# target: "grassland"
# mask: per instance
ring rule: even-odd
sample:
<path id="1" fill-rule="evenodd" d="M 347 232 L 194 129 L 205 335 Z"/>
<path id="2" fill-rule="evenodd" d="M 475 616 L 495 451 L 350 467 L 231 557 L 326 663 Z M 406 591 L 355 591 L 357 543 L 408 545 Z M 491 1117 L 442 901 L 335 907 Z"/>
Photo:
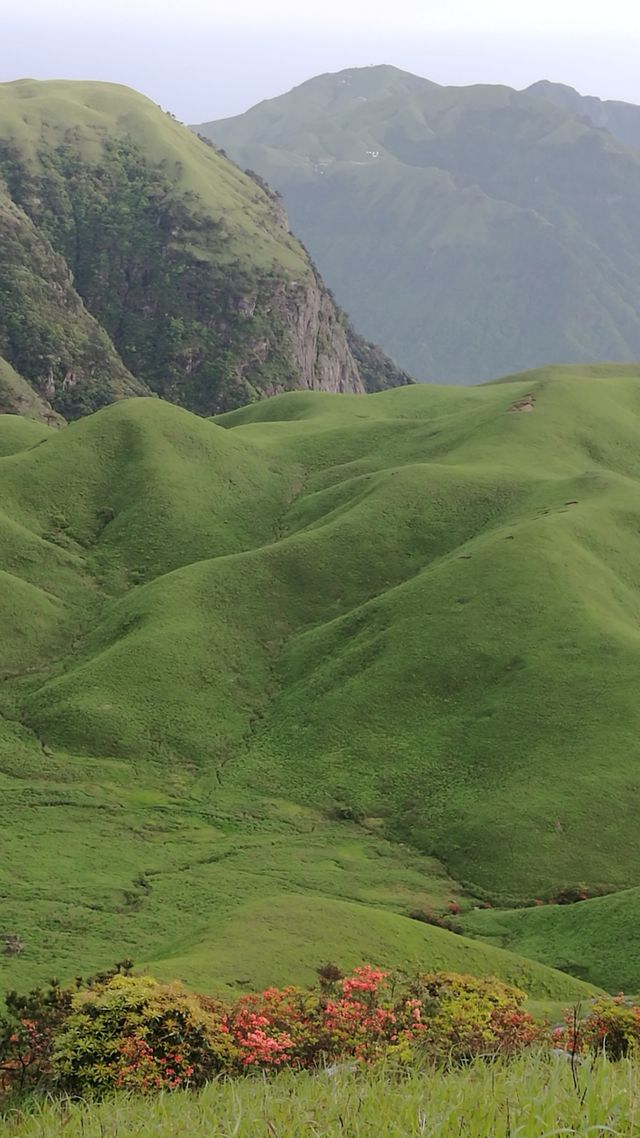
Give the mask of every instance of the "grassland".
<path id="1" fill-rule="evenodd" d="M 311 1138 L 372 1138 L 410 1138 L 425 1135 L 435 1138 L 549 1138 L 553 1135 L 609 1135 L 613 1138 L 635 1138 L 640 1114 L 640 1077 L 637 1064 L 631 1061 L 580 1067 L 576 1092 L 568 1062 L 533 1057 L 504 1066 L 477 1065 L 447 1074 L 432 1070 L 399 1077 L 384 1071 L 332 1075 L 282 1074 L 274 1080 L 250 1079 L 211 1085 L 198 1095 L 188 1092 L 159 1098 L 152 1102 L 121 1097 L 98 1105 L 71 1103 L 43 1105 L 6 1117 L 3 1131 L 7 1138 L 39 1138 L 63 1132 L 69 1138 L 161 1138 L 201 1138 L 205 1133 L 212 1138 L 296 1138 L 303 1133 Z"/>
<path id="2" fill-rule="evenodd" d="M 640 949 L 636 932 L 640 918 L 640 890 L 636 888 L 572 905 L 467 914 L 464 928 L 487 943 L 501 946 L 575 975 L 613 992 L 636 993 L 640 974 Z"/>
<path id="3" fill-rule="evenodd" d="M 502 906 L 550 896 L 571 885 L 630 891 L 640 879 L 640 839 L 637 828 L 640 370 L 630 367 L 545 370 L 476 389 L 404 388 L 364 398 L 293 392 L 208 421 L 154 399 L 128 400 L 60 430 L 0 417 L 1 564 L 0 815 L 5 853 L 0 868 L 1 925 L 25 939 L 24 954 L 0 958 L 0 986 L 89 971 L 124 955 L 213 991 L 308 979 L 322 958 L 469 969 L 513 979 L 539 1000 L 568 1002 L 591 994 L 579 980 L 543 965 L 581 966 L 578 952 L 547 955 L 469 912 L 486 896 Z M 453 902 L 480 940 L 470 941 L 408 919 L 411 909 L 445 911 Z M 635 936 L 633 910 L 620 892 L 619 957 Z M 592 970 L 588 978 L 605 987 L 612 974 Z M 640 989 L 635 963 L 627 988 Z"/>

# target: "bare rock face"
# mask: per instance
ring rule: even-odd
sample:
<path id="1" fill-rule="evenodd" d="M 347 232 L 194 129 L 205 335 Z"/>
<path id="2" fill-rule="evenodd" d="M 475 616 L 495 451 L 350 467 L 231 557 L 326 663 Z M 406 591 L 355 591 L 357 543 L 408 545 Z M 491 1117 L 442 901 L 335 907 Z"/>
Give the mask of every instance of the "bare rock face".
<path id="1" fill-rule="evenodd" d="M 299 386 L 310 389 L 341 393 L 365 393 L 364 383 L 348 343 L 346 332 L 334 303 L 318 279 L 314 276 L 293 302 L 289 299 L 287 307 L 287 322 L 290 329 L 293 354 L 299 370 Z"/>

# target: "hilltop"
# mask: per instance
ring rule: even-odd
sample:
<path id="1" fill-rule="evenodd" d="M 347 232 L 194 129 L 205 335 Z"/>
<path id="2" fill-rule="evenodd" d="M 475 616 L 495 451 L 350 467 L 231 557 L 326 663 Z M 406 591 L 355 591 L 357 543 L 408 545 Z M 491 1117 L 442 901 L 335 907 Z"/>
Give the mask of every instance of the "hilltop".
<path id="1" fill-rule="evenodd" d="M 253 167 L 282 193 L 294 229 L 306 243 L 331 289 L 359 326 L 417 378 L 442 383 L 469 383 L 552 363 L 623 361 L 640 357 L 640 321 L 636 299 L 640 285 L 640 229 L 636 207 L 640 191 L 640 153 L 627 144 L 637 138 L 638 109 L 586 100 L 566 88 L 541 83 L 522 93 L 504 86 L 444 87 L 391 67 L 372 67 L 319 76 L 234 118 L 204 124 L 198 128 L 243 165 Z"/>
<path id="2" fill-rule="evenodd" d="M 0 380 L 1 407 L 49 420 L 77 417 L 123 397 L 153 393 L 204 414 L 233 407 L 263 396 L 296 387 L 355 392 L 406 382 L 409 378 L 358 336 L 333 301 L 299 242 L 291 235 L 281 201 L 259 180 L 246 174 L 145 97 L 123 87 L 100 83 L 19 81 L 0 85 L 0 352 L 15 378 Z"/>
<path id="3" fill-rule="evenodd" d="M 0 818 L 6 847 L 0 874 L 5 929 L 23 936 L 25 953 L 0 960 L 3 977 L 15 984 L 107 965 L 116 950 L 153 965 L 155 974 L 232 987 L 309 979 L 320 959 L 424 964 L 507 976 L 542 998 L 566 1001 L 585 993 L 578 980 L 542 965 L 575 965 L 575 956 L 530 950 L 533 938 L 505 926 L 504 941 L 486 945 L 409 919 L 409 913 L 461 911 L 471 933 L 495 936 L 470 910 L 488 901 L 501 908 L 554 899 L 565 889 L 615 892 L 630 919 L 619 925 L 620 953 L 635 934 L 629 898 L 640 880 L 640 841 L 636 822 L 638 709 L 640 369 L 632 365 L 545 369 L 470 389 L 415 385 L 366 397 L 294 391 L 206 420 L 158 399 L 126 399 L 59 430 L 15 416 L 0 416 L 1 571 L 0 608 Z M 590 969 L 588 979 L 603 987 L 610 978 Z"/>

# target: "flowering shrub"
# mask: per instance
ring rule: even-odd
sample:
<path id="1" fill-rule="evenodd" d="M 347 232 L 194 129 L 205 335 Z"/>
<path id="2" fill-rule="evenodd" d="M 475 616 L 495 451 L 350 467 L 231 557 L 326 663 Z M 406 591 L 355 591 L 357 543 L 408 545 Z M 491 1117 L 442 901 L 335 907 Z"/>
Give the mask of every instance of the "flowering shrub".
<path id="1" fill-rule="evenodd" d="M 351 977 L 325 977 L 320 990 L 306 991 L 297 988 L 269 989 L 260 994 L 243 997 L 234 1007 L 230 1020 L 231 1029 L 242 1054 L 242 1066 L 278 1067 L 284 1065 L 308 1068 L 341 1058 L 372 1058 L 395 1036 L 395 1018 L 391 1009 L 381 1004 L 388 973 L 366 966 L 355 969 Z"/>
<path id="2" fill-rule="evenodd" d="M 495 979 L 480 979 L 456 974 L 434 973 L 419 976 L 409 987 L 420 1007 L 421 1029 L 416 1035 L 418 1047 L 430 1060 L 438 1062 L 465 1062 L 475 1057 L 514 1054 L 531 1045 L 539 1036 L 538 1028 L 523 1006 L 526 997 L 524 993 Z"/>
<path id="3" fill-rule="evenodd" d="M 9 992 L 5 998 L 6 1014 L 0 1018 L 0 1090 L 16 1089 L 23 1090 L 49 1080 L 51 1076 L 51 1048 L 54 1031 L 64 1020 L 71 1010 L 72 994 L 53 981 L 47 990 L 35 989 L 26 996 L 20 996 L 15 992 Z"/>
<path id="4" fill-rule="evenodd" d="M 226 1010 L 203 998 L 190 993 L 179 984 L 163 985 L 150 978 L 118 975 L 93 989 L 79 993 L 74 997 L 70 1013 L 56 1034 L 52 1055 L 53 1078 L 66 1091 L 105 1090 L 113 1087 L 140 1090 L 171 1089 L 200 1084 L 210 1077 L 233 1066 L 236 1058 L 236 1049 L 229 1031 Z"/>
<path id="5" fill-rule="evenodd" d="M 612 999 L 598 999 L 594 1004 L 589 1014 L 582 1020 L 578 1021 L 574 1013 L 567 1012 L 564 1026 L 555 1030 L 553 1034 L 554 1045 L 574 1053 L 604 1053 L 611 1059 L 617 1060 L 637 1049 L 640 1044 L 640 1007 L 634 1005 L 621 995 Z"/>
<path id="6" fill-rule="evenodd" d="M 320 984 L 313 989 L 273 988 L 240 998 L 230 1007 L 188 991 L 179 984 L 161 984 L 150 978 L 109 972 L 73 993 L 54 987 L 48 992 L 8 998 L 14 1014 L 0 1022 L 0 1072 L 7 1086 L 41 1085 L 71 1093 L 102 1092 L 115 1089 L 149 1092 L 197 1086 L 216 1074 L 315 1068 L 346 1059 L 367 1064 L 385 1056 L 403 1064 L 421 1060 L 440 1063 L 463 1062 L 477 1056 L 512 1055 L 538 1039 L 537 1028 L 523 1008 L 524 994 L 498 981 L 434 972 L 408 979 L 366 964 L 345 977 L 331 964 L 319 971 Z M 608 1004 L 587 1020 L 580 1046 L 602 1039 L 622 1053 L 634 1031 L 640 1036 L 640 1009 L 624 1009 L 624 1036 L 616 1036 Z"/>
<path id="7" fill-rule="evenodd" d="M 230 1014 L 230 1028 L 241 1056 L 240 1062 L 243 1067 L 279 1067 L 286 1064 L 296 1067 L 308 1066 L 317 1052 L 319 1044 L 318 1001 L 316 994 L 294 987 L 284 989 L 270 988 L 261 993 L 244 996 L 235 1005 Z"/>
<path id="8" fill-rule="evenodd" d="M 355 969 L 351 976 L 323 983 L 320 992 L 305 992 L 295 988 L 273 989 L 241 999 L 231 1014 L 230 1026 L 241 1052 L 243 1067 L 312 1067 L 328 1061 L 351 1059 L 369 1062 L 386 1054 L 403 1062 L 421 1055 L 431 1061 L 463 1062 L 475 1056 L 517 1053 L 538 1039 L 538 1031 L 531 1016 L 523 1010 L 524 993 L 494 980 L 484 980 L 444 973 L 427 974 L 406 982 L 370 965 Z"/>

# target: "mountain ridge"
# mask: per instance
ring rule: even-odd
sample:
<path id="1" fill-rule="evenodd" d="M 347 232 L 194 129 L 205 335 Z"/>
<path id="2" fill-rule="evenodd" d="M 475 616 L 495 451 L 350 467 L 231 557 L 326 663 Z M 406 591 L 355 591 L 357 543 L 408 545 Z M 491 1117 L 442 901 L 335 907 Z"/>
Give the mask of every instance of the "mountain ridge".
<path id="1" fill-rule="evenodd" d="M 301 246 L 290 233 L 281 204 L 273 193 L 246 174 L 143 96 L 114 84 L 24 80 L 0 86 L 0 217 L 2 317 L 0 321 L 0 352 L 54 412 L 73 418 L 118 397 L 154 393 L 205 414 L 295 386 L 341 391 L 364 391 L 369 381 L 367 348 L 339 311 Z M 380 353 L 370 360 L 372 385 L 409 381 Z M 357 364 L 350 345 L 362 358 Z"/>
<path id="2" fill-rule="evenodd" d="M 577 114 L 532 91 L 519 92 L 505 86 L 444 87 L 386 67 L 372 67 L 318 77 L 237 117 L 198 127 L 243 165 L 252 165 L 282 193 L 295 230 L 300 233 L 337 298 L 367 334 L 374 329 L 384 348 L 421 380 L 466 383 L 549 364 L 636 359 L 640 354 L 640 324 L 634 299 L 637 294 L 640 241 L 634 204 L 640 191 L 640 154 Z"/>

